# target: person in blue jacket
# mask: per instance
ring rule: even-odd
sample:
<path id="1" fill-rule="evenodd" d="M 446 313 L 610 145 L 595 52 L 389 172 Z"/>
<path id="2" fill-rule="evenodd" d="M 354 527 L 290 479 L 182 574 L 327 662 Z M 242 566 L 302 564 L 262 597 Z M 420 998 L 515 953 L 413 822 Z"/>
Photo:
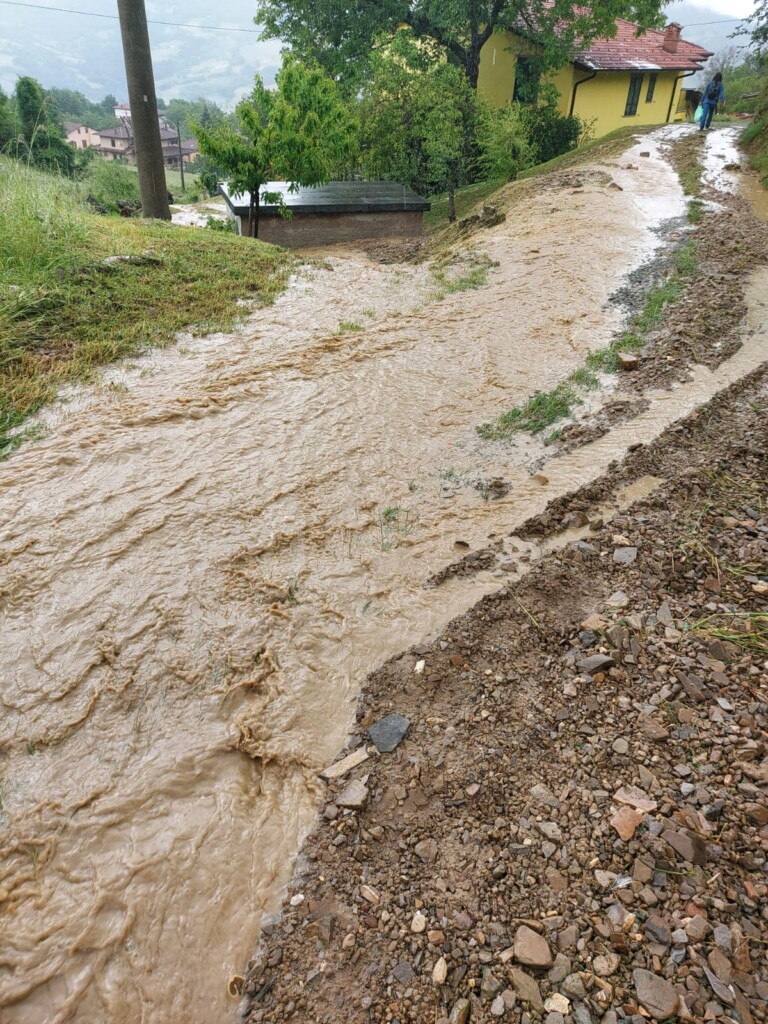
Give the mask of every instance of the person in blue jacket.
<path id="1" fill-rule="evenodd" d="M 700 121 L 700 130 L 708 129 L 711 125 L 712 120 L 717 108 L 720 103 L 725 103 L 725 93 L 722 78 L 722 74 L 718 72 L 704 90 L 702 101 L 702 108 L 703 112 Z"/>

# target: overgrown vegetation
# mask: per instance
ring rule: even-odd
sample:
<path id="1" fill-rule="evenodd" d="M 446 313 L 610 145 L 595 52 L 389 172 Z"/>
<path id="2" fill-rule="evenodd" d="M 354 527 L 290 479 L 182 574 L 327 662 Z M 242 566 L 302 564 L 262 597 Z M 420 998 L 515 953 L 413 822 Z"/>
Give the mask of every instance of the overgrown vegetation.
<path id="1" fill-rule="evenodd" d="M 619 354 L 636 352 L 644 346 L 648 333 L 661 323 L 666 307 L 678 299 L 686 281 L 696 270 L 696 244 L 691 242 L 679 249 L 675 257 L 674 269 L 667 279 L 650 290 L 640 311 L 633 316 L 627 329 L 607 346 L 590 353 L 586 358 L 584 366 L 577 369 L 551 391 L 534 393 L 522 406 L 515 407 L 492 422 L 480 425 L 476 432 L 486 440 L 495 440 L 508 438 L 520 431 L 538 434 L 559 421 L 570 417 L 577 406 L 583 404 L 583 394 L 600 386 L 599 373 L 615 373 L 619 367 Z"/>
<path id="2" fill-rule="evenodd" d="M 0 157 L 0 453 L 7 454 L 18 442 L 10 432 L 53 396 L 62 384 L 91 381 L 96 368 L 110 361 L 170 343 L 183 328 L 199 333 L 231 328 L 244 313 L 237 300 L 248 296 L 266 305 L 283 289 L 294 258 L 278 249 L 222 233 L 188 231 L 166 223 L 99 217 L 86 211 L 82 184 L 42 173 Z"/>

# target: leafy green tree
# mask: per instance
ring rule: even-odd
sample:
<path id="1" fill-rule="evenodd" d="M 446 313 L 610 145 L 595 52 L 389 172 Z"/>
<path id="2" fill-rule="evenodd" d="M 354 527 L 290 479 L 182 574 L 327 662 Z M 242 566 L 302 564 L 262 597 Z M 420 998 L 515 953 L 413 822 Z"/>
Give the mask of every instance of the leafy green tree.
<path id="1" fill-rule="evenodd" d="M 597 37 L 614 35 L 618 16 L 648 27 L 659 25 L 665 0 L 605 0 L 589 5 L 567 0 L 257 0 L 257 23 L 263 24 L 264 37 L 281 37 L 301 58 L 321 63 L 333 76 L 356 85 L 367 77 L 373 43 L 383 33 L 391 34 L 404 25 L 409 26 L 418 38 L 432 41 L 446 49 L 452 62 L 463 69 L 471 86 L 477 87 L 481 49 L 495 31 L 507 29 L 518 32 L 540 44 L 547 65 L 554 66 L 565 63 L 574 49 Z M 762 6 L 768 9 L 768 0 L 762 0 Z"/>
<path id="2" fill-rule="evenodd" d="M 490 180 L 510 181 L 515 179 L 519 172 L 537 163 L 534 145 L 530 141 L 525 109 L 519 104 L 515 103 L 494 109 L 484 105 L 480 120 L 478 135 L 481 152 L 479 164 L 484 177 Z"/>
<path id="3" fill-rule="evenodd" d="M 283 206 L 281 193 L 262 193 L 263 184 L 271 180 L 287 180 L 291 189 L 322 184 L 341 172 L 357 154 L 358 125 L 335 84 L 322 70 L 306 66 L 292 58 L 288 58 L 278 74 L 274 92 L 266 88 L 260 76 L 256 76 L 253 92 L 236 109 L 238 129 L 226 123 L 216 128 L 207 128 L 198 122 L 192 126 L 202 153 L 224 171 L 232 191 L 249 195 L 248 234 L 258 236 L 258 215 L 260 199 Z"/>
<path id="4" fill-rule="evenodd" d="M 451 213 L 453 192 L 471 179 L 477 158 L 476 135 L 478 112 L 477 97 L 461 70 L 445 61 L 436 45 L 420 44 L 409 29 L 398 31 L 386 47 L 377 47 L 372 57 L 370 81 L 363 92 L 361 106 L 363 165 L 368 176 L 396 180 L 429 195 L 448 191 Z"/>
<path id="5" fill-rule="evenodd" d="M 0 87 L 0 152 L 4 152 L 10 149 L 10 145 L 13 141 L 16 135 L 16 128 L 14 116 L 11 110 L 8 98 L 4 91 Z"/>
<path id="6" fill-rule="evenodd" d="M 63 130 L 52 100 L 46 95 L 38 82 L 31 77 L 25 76 L 18 79 L 14 95 L 16 116 L 28 161 L 41 169 L 68 174 L 72 173 L 75 163 L 75 151 L 64 139 Z"/>
<path id="7" fill-rule="evenodd" d="M 96 103 L 91 101 L 81 92 L 69 89 L 62 89 L 54 87 L 46 90 L 46 95 L 54 101 L 54 107 L 64 119 L 83 124 L 96 130 L 115 125 L 114 107 L 117 101 L 111 96 L 105 97 L 103 101 Z"/>
<path id="8" fill-rule="evenodd" d="M 231 119 L 231 115 L 226 114 L 214 101 L 201 97 L 192 101 L 177 98 L 171 99 L 165 111 L 165 115 L 172 124 L 180 126 L 182 137 L 187 139 L 191 137 L 193 124 L 199 124 L 206 128 L 214 128 Z"/>

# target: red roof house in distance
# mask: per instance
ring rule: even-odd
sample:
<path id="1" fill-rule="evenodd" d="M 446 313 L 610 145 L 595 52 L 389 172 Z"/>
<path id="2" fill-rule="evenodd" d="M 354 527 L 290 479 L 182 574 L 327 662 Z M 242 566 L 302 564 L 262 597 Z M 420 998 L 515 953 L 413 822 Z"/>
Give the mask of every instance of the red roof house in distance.
<path id="1" fill-rule="evenodd" d="M 576 115 L 592 125 L 593 134 L 598 137 L 623 126 L 661 124 L 685 117 L 683 85 L 686 78 L 701 70 L 712 52 L 682 37 L 683 27 L 673 22 L 661 31 L 649 30 L 638 33 L 637 25 L 618 19 L 616 37 L 597 39 L 574 55 L 572 62 L 548 77 L 558 90 L 560 113 Z M 478 89 L 492 105 L 501 106 L 514 100 L 533 102 L 540 84 L 535 45 L 521 36 L 505 32 L 493 34 L 482 50 Z"/>

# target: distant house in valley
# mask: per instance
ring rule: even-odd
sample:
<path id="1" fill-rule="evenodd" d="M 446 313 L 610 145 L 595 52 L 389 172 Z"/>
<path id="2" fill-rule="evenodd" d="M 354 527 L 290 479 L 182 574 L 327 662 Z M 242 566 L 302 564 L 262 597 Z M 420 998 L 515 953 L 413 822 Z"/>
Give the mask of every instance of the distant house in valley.
<path id="1" fill-rule="evenodd" d="M 542 77 L 535 44 L 519 35 L 506 31 L 493 34 L 481 51 L 478 91 L 492 106 L 502 106 L 514 100 L 536 102 L 540 88 L 546 81 L 555 84 L 559 97 L 558 110 L 564 115 L 576 115 L 592 125 L 592 132 L 599 137 L 625 125 L 655 125 L 685 118 L 684 80 L 700 71 L 712 52 L 682 38 L 682 26 L 671 22 L 663 31 L 647 30 L 638 35 L 637 25 L 619 19 L 615 38 L 598 38 L 574 56 L 573 61 L 554 73 Z"/>
<path id="2" fill-rule="evenodd" d="M 78 149 L 85 148 L 99 147 L 101 143 L 99 132 L 87 126 L 73 122 L 65 121 L 64 125 L 67 141 Z"/>
<path id="3" fill-rule="evenodd" d="M 131 121 L 131 109 L 129 103 L 119 103 L 114 108 L 115 117 L 122 121 Z M 158 108 L 158 118 L 161 128 L 169 128 L 171 123 L 167 121 L 166 108 Z"/>
<path id="4" fill-rule="evenodd" d="M 100 130 L 100 144 L 96 147 L 99 154 L 107 159 L 122 160 L 132 164 L 136 163 L 135 151 L 132 127 L 126 118 L 122 123 L 114 127 Z"/>
<path id="5" fill-rule="evenodd" d="M 132 164 L 136 164 L 136 157 L 132 123 L 126 116 L 118 126 L 101 130 L 97 135 L 98 142 L 93 145 L 99 155 L 111 160 L 119 160 Z M 178 133 L 174 130 L 166 127 L 160 127 L 160 133 L 164 164 L 170 168 L 178 168 L 181 159 L 187 164 L 195 160 L 200 152 L 196 141 L 181 141 L 181 157 L 179 151 Z"/>

